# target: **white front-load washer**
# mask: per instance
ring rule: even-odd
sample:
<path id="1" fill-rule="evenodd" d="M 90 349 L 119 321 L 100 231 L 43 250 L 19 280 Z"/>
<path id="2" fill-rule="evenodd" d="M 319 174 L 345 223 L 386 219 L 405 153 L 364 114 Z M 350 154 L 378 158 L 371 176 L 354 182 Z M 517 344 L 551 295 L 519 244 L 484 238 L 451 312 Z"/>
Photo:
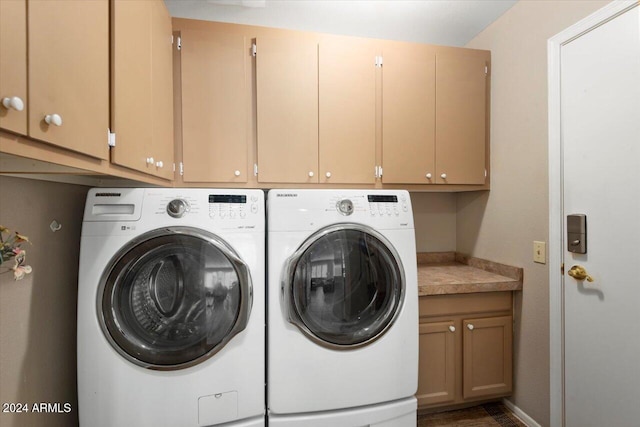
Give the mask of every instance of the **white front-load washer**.
<path id="1" fill-rule="evenodd" d="M 149 426 L 158 427 L 189 427 L 218 425 L 252 427 L 265 425 L 265 316 L 264 253 L 265 227 L 264 194 L 261 190 L 150 188 L 145 189 L 99 188 L 88 191 L 81 240 L 78 297 L 77 359 L 79 418 L 81 427 Z"/>
<path id="2" fill-rule="evenodd" d="M 415 236 L 409 192 L 391 190 L 270 190 L 267 197 L 268 292 L 267 405 L 269 426 L 346 427 L 364 426 L 407 427 L 416 425 L 416 398 L 418 367 L 418 305 Z"/>

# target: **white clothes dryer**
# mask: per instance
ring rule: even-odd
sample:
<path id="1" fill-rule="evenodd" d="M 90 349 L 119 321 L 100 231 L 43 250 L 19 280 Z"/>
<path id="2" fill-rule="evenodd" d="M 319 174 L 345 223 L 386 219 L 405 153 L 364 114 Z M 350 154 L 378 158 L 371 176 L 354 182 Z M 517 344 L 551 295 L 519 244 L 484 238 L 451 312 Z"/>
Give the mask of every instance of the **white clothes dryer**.
<path id="1" fill-rule="evenodd" d="M 264 193 L 260 190 L 226 190 L 165 188 L 129 189 L 99 188 L 90 190 L 86 202 L 81 240 L 78 297 L 78 346 L 77 351 L 79 420 L 82 427 L 146 426 L 189 427 L 216 425 L 254 427 L 265 425 L 265 325 L 264 246 L 265 232 Z"/>
<path id="2" fill-rule="evenodd" d="M 267 405 L 269 425 L 293 427 L 415 426 L 418 367 L 418 305 L 415 237 L 410 197 L 407 191 L 375 190 L 270 190 L 267 197 L 268 286 Z"/>

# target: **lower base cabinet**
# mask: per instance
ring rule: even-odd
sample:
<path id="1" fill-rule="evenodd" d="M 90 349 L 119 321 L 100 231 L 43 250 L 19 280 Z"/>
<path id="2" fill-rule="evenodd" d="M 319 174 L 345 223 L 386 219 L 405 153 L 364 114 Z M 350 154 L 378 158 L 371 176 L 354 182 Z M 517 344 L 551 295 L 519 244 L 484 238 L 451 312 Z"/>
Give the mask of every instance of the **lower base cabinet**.
<path id="1" fill-rule="evenodd" d="M 426 296 L 420 297 L 419 354 L 419 375 L 417 396 L 419 409 L 424 409 L 447 406 L 508 396 L 512 391 L 512 351 L 513 339 L 512 292 L 489 292 L 487 293 Z"/>

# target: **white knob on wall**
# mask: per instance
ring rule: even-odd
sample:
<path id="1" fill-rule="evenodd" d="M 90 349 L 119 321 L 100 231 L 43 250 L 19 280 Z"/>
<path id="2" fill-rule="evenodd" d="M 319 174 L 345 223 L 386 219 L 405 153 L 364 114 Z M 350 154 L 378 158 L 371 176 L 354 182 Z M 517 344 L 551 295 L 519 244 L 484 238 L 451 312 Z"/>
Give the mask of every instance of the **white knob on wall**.
<path id="1" fill-rule="evenodd" d="M 237 169 L 234 173 L 235 176 L 238 177 L 240 176 L 241 172 L 238 170 Z"/>
<path id="2" fill-rule="evenodd" d="M 474 325 L 472 324 L 468 324 L 467 327 L 469 330 L 473 330 L 474 329 Z"/>
<path id="3" fill-rule="evenodd" d="M 313 171 L 309 171 L 308 175 L 309 177 L 313 177 L 314 176 L 314 172 Z"/>
<path id="4" fill-rule="evenodd" d="M 455 327 L 451 325 L 452 326 L 449 326 L 450 333 L 451 332 L 455 332 L 456 330 L 456 328 Z"/>
<path id="5" fill-rule="evenodd" d="M 47 124 L 50 125 L 61 126 L 62 124 L 62 119 L 60 115 L 56 114 L 49 114 L 51 115 L 46 115 L 44 119 Z"/>
<path id="6" fill-rule="evenodd" d="M 157 163 L 156 161 L 156 167 L 159 168 L 163 168 L 163 163 L 162 161 L 158 161 Z"/>
<path id="7" fill-rule="evenodd" d="M 432 174 L 430 173 L 428 173 L 425 175 L 427 179 L 431 179 L 432 178 Z"/>
<path id="8" fill-rule="evenodd" d="M 447 178 L 447 174 L 446 173 L 443 173 L 439 176 L 443 179 L 446 179 Z"/>
<path id="9" fill-rule="evenodd" d="M 146 159 L 146 163 L 149 165 L 153 165 L 154 164 L 154 160 L 153 157 L 149 157 Z"/>
<path id="10" fill-rule="evenodd" d="M 326 178 L 330 178 L 332 176 L 331 172 L 326 172 L 326 175 L 325 173 Z"/>
<path id="11" fill-rule="evenodd" d="M 12 97 L 6 97 L 2 99 L 2 105 L 7 109 L 13 109 L 17 111 L 23 111 L 24 107 L 24 103 L 22 99 L 16 96 Z"/>

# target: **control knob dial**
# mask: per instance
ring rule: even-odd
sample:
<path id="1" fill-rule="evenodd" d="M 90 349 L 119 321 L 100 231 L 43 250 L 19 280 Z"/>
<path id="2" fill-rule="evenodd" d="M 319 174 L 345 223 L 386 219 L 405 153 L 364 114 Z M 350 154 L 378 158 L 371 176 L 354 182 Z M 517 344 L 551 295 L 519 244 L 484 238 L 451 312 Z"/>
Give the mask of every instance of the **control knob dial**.
<path id="1" fill-rule="evenodd" d="M 185 213 L 189 211 L 189 205 L 187 201 L 183 199 L 174 199 L 167 204 L 166 210 L 169 215 L 174 218 L 181 218 Z"/>

